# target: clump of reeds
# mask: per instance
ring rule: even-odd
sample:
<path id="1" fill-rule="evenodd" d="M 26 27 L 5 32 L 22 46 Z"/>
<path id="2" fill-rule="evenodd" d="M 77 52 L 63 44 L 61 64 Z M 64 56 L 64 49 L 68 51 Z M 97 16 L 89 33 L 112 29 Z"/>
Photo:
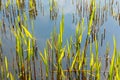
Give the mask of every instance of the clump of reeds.
<path id="1" fill-rule="evenodd" d="M 46 80 L 52 79 L 50 80 L 71 80 L 75 79 L 80 80 L 85 80 L 89 78 L 89 80 L 93 80 L 93 79 L 97 80 L 101 80 L 102 79 L 102 75 L 101 74 L 103 71 L 102 72 L 101 68 L 103 65 L 100 59 L 99 54 L 99 43 L 95 35 L 94 38 L 94 43 L 90 41 L 89 40 L 93 33 L 92 34 L 93 27 L 97 21 L 95 23 L 95 20 L 97 20 L 97 9 L 96 0 L 91 0 L 90 5 L 90 12 L 88 22 L 88 29 L 87 36 L 84 47 L 82 49 L 81 47 L 81 43 L 83 42 L 84 25 L 84 19 L 83 17 L 79 23 L 78 21 L 76 28 L 75 37 L 74 39 L 71 35 L 70 40 L 67 40 L 67 44 L 63 45 L 64 41 L 63 37 L 64 35 L 64 26 L 65 18 L 63 13 L 62 16 L 59 27 L 59 32 L 57 33 L 55 27 L 54 29 L 49 40 L 46 41 L 46 47 L 44 48 L 44 52 L 43 52 L 39 50 L 39 53 L 40 57 L 37 56 L 38 49 L 36 41 L 37 41 L 34 36 L 34 23 L 31 19 L 31 22 L 32 32 L 29 31 L 29 27 L 27 23 L 27 16 L 25 12 L 21 12 L 24 14 L 20 14 L 21 8 L 24 4 L 24 0 L 16 0 L 17 9 L 17 13 L 13 12 L 17 17 L 11 18 L 10 24 L 11 24 L 14 19 L 13 24 L 11 28 L 11 25 L 10 26 L 9 30 L 10 29 L 15 38 L 15 59 L 13 56 L 13 71 L 10 70 L 11 66 L 9 62 L 9 58 L 5 56 L 6 57 L 3 56 L 2 41 L 0 41 L 0 79 L 3 80 L 7 79 L 14 80 L 18 79 L 23 80 L 32 80 L 32 79 L 36 80 L 39 78 L 38 76 L 39 74 L 41 80 L 47 79 Z M 106 66 L 110 69 L 104 73 L 108 72 L 107 77 L 108 80 L 120 80 L 120 53 L 117 51 L 116 46 L 116 41 L 114 37 L 113 39 L 114 45 L 114 49 L 110 64 L 109 66 L 107 65 L 109 52 L 107 49 L 106 54 Z M 51 1 L 53 2 L 50 2 L 50 18 L 54 21 L 57 17 L 57 11 L 58 7 L 57 6 L 57 2 L 54 0 Z M 29 14 L 33 16 L 34 17 L 37 15 L 36 6 L 35 0 L 29 0 Z M 10 8 L 10 4 L 13 4 L 8 0 L 7 1 L 5 7 L 7 11 Z M 38 75 L 39 69 L 35 67 L 37 66 L 38 61 L 40 64 L 40 72 Z M 3 20 L 3 26 L 5 30 L 5 24 Z M 86 54 L 90 54 L 90 58 L 86 56 L 88 55 Z M 90 47 L 90 51 L 88 53 L 87 51 Z M 93 52 L 93 47 L 95 50 L 95 52 Z M 1 0 L 0 1 L 0 7 L 1 5 Z M 72 0 L 73 5 L 74 1 Z M 1 26 L 0 24 L 0 28 L 1 30 Z M 78 3 L 77 8 L 79 5 Z M 113 0 L 112 3 L 113 5 Z M 98 21 L 99 23 L 99 18 Z"/>

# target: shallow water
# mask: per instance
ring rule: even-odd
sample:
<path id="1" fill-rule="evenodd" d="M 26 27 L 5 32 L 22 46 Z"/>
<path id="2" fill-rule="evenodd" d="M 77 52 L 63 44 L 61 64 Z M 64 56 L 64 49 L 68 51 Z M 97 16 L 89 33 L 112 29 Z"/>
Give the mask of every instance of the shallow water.
<path id="1" fill-rule="evenodd" d="M 35 12 L 32 16 L 29 12 L 28 0 L 23 0 L 25 5 L 24 6 L 23 8 L 20 8 L 20 12 L 21 18 L 24 11 L 27 16 L 28 20 L 27 20 L 26 24 L 28 24 L 28 28 L 31 33 L 32 31 L 32 21 L 34 24 L 34 35 L 36 39 L 39 50 L 43 52 L 44 48 L 46 44 L 46 40 L 49 39 L 54 28 L 54 25 L 57 30 L 58 33 L 59 31 L 59 26 L 62 14 L 63 13 L 65 17 L 65 23 L 63 39 L 64 39 L 64 45 L 66 42 L 66 40 L 73 36 L 73 40 L 75 37 L 75 33 L 76 27 L 78 22 L 82 22 L 81 21 L 83 17 L 85 20 L 84 26 L 85 28 L 81 45 L 83 49 L 84 47 L 87 36 L 88 23 L 89 15 L 89 8 L 90 0 L 55 0 L 56 2 L 56 7 L 54 4 L 50 3 L 49 4 L 49 0 L 36 0 L 36 14 Z M 100 57 L 104 58 L 105 54 L 106 48 L 107 43 L 109 43 L 110 52 L 109 56 L 111 57 L 113 50 L 113 36 L 115 36 L 118 50 L 120 49 L 120 35 L 119 37 L 120 31 L 120 18 L 119 20 L 120 14 L 120 0 L 114 0 L 113 6 L 112 4 L 112 0 L 104 0 L 106 1 L 106 5 L 105 2 L 100 0 L 96 0 L 97 2 L 97 4 L 96 15 L 99 20 L 95 26 L 96 26 L 99 45 L 99 53 Z M 15 51 L 15 40 L 14 36 L 11 32 L 10 27 L 12 27 L 13 24 L 14 26 L 14 18 L 18 17 L 17 16 L 17 9 L 16 2 L 11 3 L 8 10 L 5 7 L 5 2 L 7 1 L 1 0 L 2 2 L 0 13 L 0 23 L 1 21 L 0 30 L 0 38 L 2 42 L 2 45 L 3 53 L 5 56 L 9 56 L 8 59 L 12 61 L 11 54 L 14 55 Z M 50 6 L 53 6 L 54 11 L 52 13 L 52 18 L 50 18 Z M 14 16 L 12 12 L 12 6 L 14 9 L 14 11 L 16 15 Z M 102 40 L 104 34 L 105 36 L 104 40 L 103 38 Z M 86 51 L 89 53 L 89 49 Z M 89 54 L 87 54 L 88 58 L 89 56 Z M 94 47 L 93 50 L 95 53 Z M 93 40 L 93 44 L 94 46 L 94 42 Z M 9 17 L 9 18 L 7 17 L 8 15 Z M 2 25 L 6 24 L 5 25 L 5 26 Z"/>
<path id="2" fill-rule="evenodd" d="M 82 18 L 85 18 L 85 29 L 83 37 L 83 45 L 84 47 L 86 36 L 87 30 L 87 26 L 88 22 L 87 21 L 87 17 L 89 13 L 88 11 L 82 9 L 80 13 L 78 13 L 76 6 L 77 4 L 81 4 L 81 2 L 81 1 L 75 0 L 72 4 L 72 0 L 71 1 L 67 0 L 56 0 L 57 5 L 58 6 L 54 8 L 58 9 L 56 11 L 57 16 L 55 20 L 51 20 L 50 17 L 49 5 L 49 1 L 45 0 L 37 0 L 36 3 L 37 12 L 37 16 L 34 17 L 36 18 L 30 18 L 29 11 L 28 0 L 25 0 L 25 6 L 21 12 L 21 16 L 22 14 L 22 13 L 24 11 L 27 15 L 28 19 L 29 30 L 31 30 L 31 21 L 35 22 L 34 23 L 34 33 L 35 37 L 37 40 L 38 45 L 41 51 L 45 46 L 45 44 L 46 40 L 50 38 L 51 32 L 53 31 L 54 25 L 59 33 L 59 25 L 61 18 L 62 12 L 64 13 L 65 17 L 65 24 L 64 39 L 64 43 L 66 43 L 66 40 L 70 38 L 70 36 L 76 37 L 75 36 L 75 29 L 78 22 L 79 20 L 80 22 Z M 113 36 L 115 36 L 117 41 L 118 47 L 119 48 L 120 41 L 119 43 L 120 36 L 119 38 L 118 34 L 120 34 L 119 29 L 120 29 L 119 24 L 120 21 L 115 19 L 114 16 L 116 17 L 116 16 L 120 14 L 120 12 L 119 8 L 116 4 L 116 3 L 119 4 L 120 2 L 119 0 L 114 0 L 114 5 L 112 6 L 111 4 L 109 7 L 109 1 L 111 2 L 111 0 L 107 0 L 106 1 L 106 5 L 108 8 L 105 12 L 104 10 L 104 18 L 103 18 L 102 18 L 103 14 L 103 9 L 105 6 L 105 2 L 104 2 L 97 0 L 98 4 L 100 3 L 100 16 L 98 15 L 101 21 L 99 22 L 100 24 L 96 25 L 99 29 L 98 33 L 99 39 L 98 38 L 100 45 L 101 43 L 101 36 L 104 32 L 104 28 L 106 31 L 105 35 L 105 39 L 102 44 L 103 44 L 101 48 L 100 46 L 100 53 L 102 53 L 106 50 L 105 49 L 104 45 L 105 46 L 107 42 L 110 43 L 110 50 L 113 51 L 112 49 L 113 43 Z M 14 37 L 11 36 L 13 36 L 10 32 L 9 27 L 13 24 L 9 24 L 8 19 L 5 15 L 5 13 L 3 15 L 3 11 L 6 11 L 6 14 L 7 12 L 4 5 L 5 5 L 5 2 L 2 0 L 2 7 L 3 7 L 0 12 L 0 20 L 2 24 L 3 18 L 5 24 L 6 30 L 5 34 L 3 33 L 2 35 L 2 30 L 0 36 L 2 37 L 3 45 L 8 49 L 14 47 L 10 47 L 11 45 L 10 41 L 11 43 L 12 41 L 14 45 Z M 86 1 L 82 1 L 85 5 L 79 5 L 79 7 L 87 8 L 86 7 L 86 3 L 87 4 L 89 5 L 89 1 L 91 0 L 84 0 Z M 113 16 L 109 8 L 111 7 L 111 5 L 114 11 L 114 15 Z M 14 1 L 13 6 L 15 7 L 16 10 L 17 8 Z M 11 10 L 8 14 L 10 15 L 12 11 Z M 10 5 L 10 10 L 12 6 L 12 5 Z M 103 23 L 101 23 L 102 22 L 102 19 L 103 19 Z M 11 16 L 14 17 L 16 16 Z M 7 53 L 9 52 L 4 52 Z M 84 11 L 84 15 L 83 13 Z M 74 13 L 74 17 L 73 16 Z M 74 18 L 74 20 L 72 19 Z M 99 10 L 98 11 L 99 13 Z M 4 16 L 6 17 L 3 17 Z"/>

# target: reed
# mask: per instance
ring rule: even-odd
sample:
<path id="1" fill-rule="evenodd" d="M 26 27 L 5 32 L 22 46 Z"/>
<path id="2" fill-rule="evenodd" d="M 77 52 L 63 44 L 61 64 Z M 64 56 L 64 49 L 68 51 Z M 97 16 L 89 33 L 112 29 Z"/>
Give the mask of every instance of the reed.
<path id="1" fill-rule="evenodd" d="M 72 5 L 77 7 L 76 8 L 76 12 L 73 16 L 73 24 L 76 24 L 75 34 L 65 41 L 64 38 L 65 17 L 66 19 L 64 12 L 62 12 L 61 21 L 60 19 L 59 26 L 59 30 L 57 33 L 56 23 L 50 37 L 46 42 L 46 46 L 43 51 L 39 48 L 42 44 L 38 45 L 39 41 L 35 37 L 35 25 L 34 21 L 36 20 L 38 4 L 35 2 L 38 0 L 29 0 L 27 5 L 29 9 L 28 12 L 24 10 L 26 0 L 16 0 L 15 5 L 14 4 L 14 0 L 9 0 L 3 2 L 5 2 L 5 6 L 1 3 L 4 3 L 0 1 L 0 6 L 2 12 L 3 10 L 2 16 L 3 14 L 3 18 L 0 22 L 0 79 L 3 80 L 39 80 L 37 79 L 46 80 L 88 80 L 86 79 L 93 80 L 99 80 L 104 79 L 102 73 L 106 76 L 106 80 L 120 80 L 120 53 L 117 49 L 117 43 L 115 37 L 113 38 L 114 48 L 111 59 L 109 56 L 110 50 L 108 44 L 106 48 L 105 59 L 101 58 L 100 55 L 99 49 L 100 45 L 98 35 L 99 37 L 99 28 L 101 28 L 97 26 L 101 26 L 105 23 L 104 22 L 105 11 L 110 11 L 108 10 L 109 8 L 113 17 L 117 17 L 117 13 L 113 12 L 112 7 L 114 3 L 114 0 L 110 1 L 109 1 L 111 5 L 110 8 L 106 6 L 108 6 L 106 1 L 105 0 L 105 5 L 102 9 L 100 3 L 97 7 L 97 3 L 96 0 L 90 0 L 90 4 L 88 5 L 87 1 L 80 0 L 76 0 L 76 2 L 72 1 Z M 3 42 L 4 38 L 4 33 L 8 34 L 7 33 L 7 31 L 10 31 L 12 40 L 12 37 L 15 42 L 15 52 L 12 52 L 13 56 L 11 56 L 13 63 L 11 64 L 9 60 L 8 56 L 5 55 Z M 56 21 L 58 16 L 59 16 L 59 6 L 57 1 L 55 0 L 49 0 L 50 21 L 51 20 Z M 101 37 L 101 43 L 103 46 L 103 42 L 105 39 L 105 33 L 107 32 L 104 28 L 104 32 Z M 42 10 L 42 14 L 44 14 L 44 5 L 43 5 L 41 0 L 40 1 L 40 5 Z M 102 64 L 103 60 L 105 63 L 105 71 L 102 71 L 102 67 L 104 67 L 103 62 Z M 8 28 L 7 25 L 5 21 L 7 19 L 9 24 Z M 78 20 L 77 18 L 79 15 L 80 19 Z M 119 16 L 118 14 L 118 18 L 119 20 Z M 85 42 L 84 38 L 86 38 Z M 13 67 L 11 70 L 11 66 Z M 86 2 L 86 5 L 84 5 L 85 3 Z M 85 26 L 87 26 L 87 29 L 86 28 Z M 38 55 L 39 52 L 39 57 Z M 110 59 L 110 64 L 109 62 Z M 106 70 L 109 69 L 108 71 Z M 87 25 L 86 24 L 87 21 Z"/>

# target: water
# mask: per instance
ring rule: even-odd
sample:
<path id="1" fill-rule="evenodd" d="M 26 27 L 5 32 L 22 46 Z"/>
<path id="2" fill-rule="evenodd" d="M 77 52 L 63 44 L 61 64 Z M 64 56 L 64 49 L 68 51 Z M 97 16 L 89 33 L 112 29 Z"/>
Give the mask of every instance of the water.
<path id="1" fill-rule="evenodd" d="M 57 3 L 57 8 L 55 9 L 58 9 L 56 13 L 57 13 L 58 16 L 57 16 L 56 20 L 50 20 L 49 2 L 50 1 L 46 1 L 38 0 L 36 4 L 37 11 L 37 15 L 35 19 L 33 19 L 34 23 L 34 26 L 35 36 L 38 41 L 36 41 L 42 45 L 39 47 L 43 48 L 45 44 L 46 39 L 49 39 L 50 37 L 51 32 L 53 31 L 53 27 L 56 26 L 56 27 L 59 32 L 58 28 L 59 30 L 59 24 L 61 19 L 62 11 L 64 12 L 65 18 L 65 28 L 64 35 L 65 41 L 67 37 L 68 39 L 72 34 L 74 37 L 75 29 L 76 25 L 78 21 L 82 18 L 82 16 L 84 17 L 82 12 L 87 12 L 84 10 L 80 13 L 81 14 L 80 16 L 77 12 L 76 14 L 77 11 L 76 4 L 81 4 L 81 1 L 73 1 L 74 4 L 72 4 L 72 1 L 66 0 L 62 0 L 56 1 Z M 107 12 L 107 15 L 108 19 L 104 21 L 103 25 L 101 26 L 100 27 L 99 35 L 104 31 L 104 27 L 106 30 L 106 34 L 109 33 L 113 35 L 115 34 L 119 34 L 120 33 L 116 31 L 116 30 L 114 31 L 110 31 L 116 28 L 112 27 L 115 25 L 115 26 L 119 26 L 119 21 L 115 21 L 117 20 L 113 19 L 113 16 L 109 15 L 109 12 Z M 29 0 L 25 0 L 25 8 L 22 10 L 27 13 L 28 19 L 28 24 L 31 25 L 30 23 L 31 19 L 29 16 L 28 1 Z M 113 8 L 115 10 L 116 10 L 115 14 L 119 14 L 119 12 L 117 12 L 118 8 L 115 4 Z M 4 21 L 7 27 L 9 27 L 8 21 L 7 20 L 5 16 L 5 21 Z M 0 11 L 1 18 L 1 22 L 3 18 L 3 13 L 2 13 L 4 9 Z M 106 7 L 103 5 L 105 4 L 104 2 L 103 4 L 101 0 L 101 10 L 103 7 L 102 6 Z M 89 5 L 89 0 L 88 1 L 84 1 L 84 4 L 88 3 Z M 5 34 L 9 37 L 11 37 L 7 34 L 9 34 L 9 31 L 5 31 L 8 32 Z M 75 19 L 73 22 L 73 15 L 74 14 Z M 120 2 L 118 1 L 120 0 L 115 0 L 114 3 L 116 3 L 116 1 Z M 119 27 L 117 27 L 117 29 L 119 31 Z M 114 41 L 110 41 L 111 44 Z M 108 2 L 106 2 L 106 4 L 108 4 L 109 0 Z M 15 1 L 14 4 L 15 8 L 16 7 L 15 5 Z M 87 29 L 87 24 L 86 26 L 86 31 Z M 107 28 L 108 26 L 112 28 Z M 106 35 L 107 38 L 109 35 Z M 110 39 L 106 38 L 107 39 L 109 40 Z M 98 0 L 96 1 L 99 2 Z M 10 7 L 11 8 L 12 4 Z M 41 8 L 42 5 L 42 10 Z M 102 10 L 100 11 L 103 12 Z M 80 3 L 77 3 L 78 2 Z M 3 4 L 4 6 L 4 3 Z M 111 23 L 112 22 L 114 23 Z M 110 23 L 112 24 L 109 24 Z"/>
<path id="2" fill-rule="evenodd" d="M 20 9 L 20 13 L 19 13 L 22 19 L 23 15 L 23 13 L 25 13 L 27 17 L 27 21 L 24 23 L 28 24 L 28 28 L 31 33 L 32 33 L 32 22 L 34 26 L 34 36 L 37 42 L 38 49 L 43 52 L 44 48 L 46 45 L 46 41 L 48 38 L 49 40 L 52 32 L 53 32 L 54 26 L 56 29 L 58 33 L 59 31 L 59 27 L 62 14 L 63 13 L 65 17 L 65 23 L 63 39 L 63 43 L 66 44 L 66 40 L 67 40 L 72 36 L 75 41 L 75 32 L 77 24 L 77 23 L 82 21 L 82 18 L 84 18 L 85 22 L 84 26 L 85 30 L 83 34 L 83 38 L 81 44 L 83 49 L 84 47 L 87 36 L 88 24 L 90 12 L 89 11 L 90 0 L 55 0 L 56 5 L 52 3 L 52 0 L 36 0 L 35 12 L 32 14 L 30 13 L 29 4 L 28 6 L 29 0 L 22 0 L 20 1 L 24 1 L 24 3 Z M 109 56 L 111 57 L 111 56 L 113 52 L 113 36 L 115 36 L 118 50 L 120 49 L 120 35 L 119 37 L 120 31 L 120 1 L 118 0 L 113 0 L 114 1 L 113 5 L 111 4 L 112 0 L 105 0 L 107 2 L 105 3 L 104 1 L 96 0 L 97 2 L 96 17 L 97 15 L 98 20 L 96 20 L 96 27 L 99 45 L 99 53 L 100 57 L 104 58 L 105 56 L 106 46 L 108 42 L 109 44 L 110 52 Z M 14 36 L 11 32 L 11 30 L 10 28 L 14 25 L 14 17 L 16 20 L 18 14 L 17 10 L 17 8 L 15 0 L 12 4 L 12 1 L 10 5 L 7 10 L 5 7 L 6 4 L 4 3 L 8 1 L 0 0 L 1 3 L 2 1 L 2 5 L 0 5 L 1 10 L 0 11 L 0 38 L 2 42 L 2 45 L 3 53 L 5 56 L 9 56 L 8 58 L 10 61 L 11 62 L 15 52 L 15 40 Z M 53 7 L 53 12 L 50 13 L 50 7 Z M 104 37 L 106 38 L 102 39 L 104 35 L 106 36 Z M 88 48 L 87 53 L 89 53 L 89 49 Z M 52 18 L 50 14 L 54 15 L 52 16 Z M 94 44 L 94 39 L 93 41 L 93 46 Z M 14 10 L 15 16 L 13 13 Z M 86 55 L 89 57 L 89 54 Z M 93 32 L 95 31 L 93 28 Z M 92 40 L 91 36 L 90 39 L 91 40 Z M 95 52 L 94 48 L 93 51 L 94 52 Z M 12 54 L 13 56 L 10 55 Z M 23 6 L 24 4 L 24 8 Z M 5 27 L 4 25 L 5 23 Z"/>

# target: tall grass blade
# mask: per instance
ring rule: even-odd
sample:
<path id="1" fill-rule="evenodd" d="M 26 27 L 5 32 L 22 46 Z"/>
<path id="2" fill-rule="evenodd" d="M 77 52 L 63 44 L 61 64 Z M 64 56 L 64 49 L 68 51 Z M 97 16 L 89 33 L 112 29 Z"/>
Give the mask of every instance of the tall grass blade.
<path id="1" fill-rule="evenodd" d="M 22 25 L 22 27 L 25 32 L 26 36 L 31 38 L 32 39 L 33 38 L 29 31 L 27 30 L 25 26 Z"/>
<path id="2" fill-rule="evenodd" d="M 113 80 L 114 67 L 115 58 L 116 52 L 116 42 L 115 37 L 113 37 L 114 47 L 114 49 L 111 61 L 109 72 L 109 78 L 107 79 L 112 80 Z"/>

